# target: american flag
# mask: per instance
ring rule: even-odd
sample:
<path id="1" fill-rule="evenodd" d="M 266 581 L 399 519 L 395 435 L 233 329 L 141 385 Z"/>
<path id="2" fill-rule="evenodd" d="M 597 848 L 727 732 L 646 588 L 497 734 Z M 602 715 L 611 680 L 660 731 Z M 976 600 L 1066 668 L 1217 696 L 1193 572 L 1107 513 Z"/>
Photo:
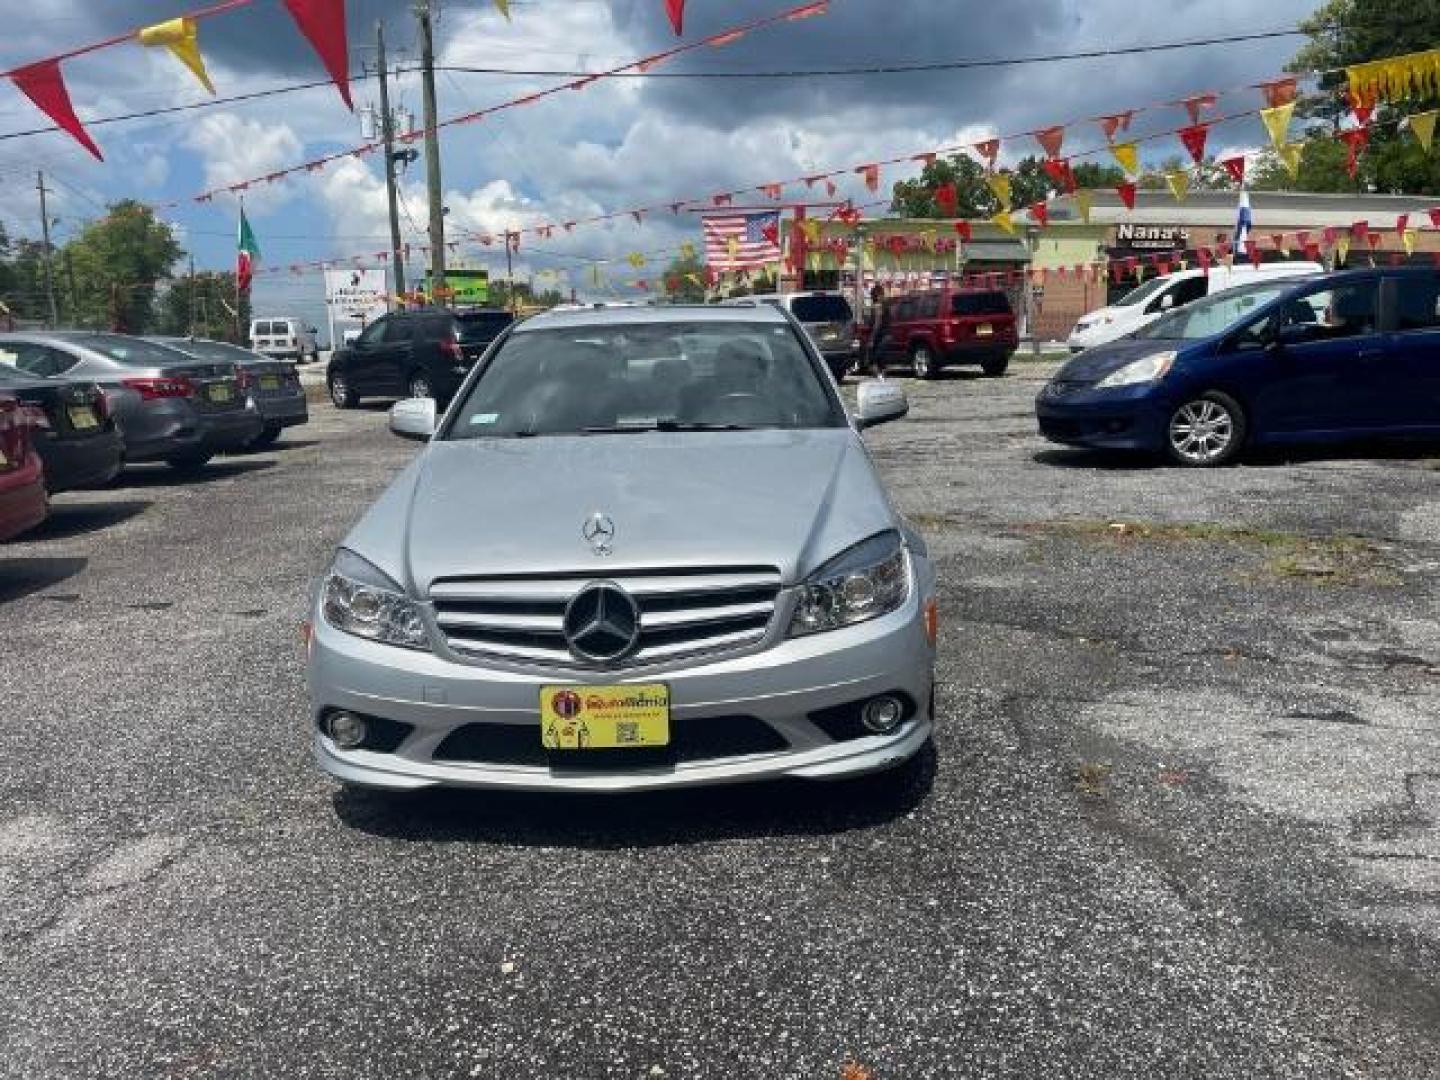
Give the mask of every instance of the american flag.
<path id="1" fill-rule="evenodd" d="M 779 212 L 761 212 L 752 214 L 707 215 L 702 218 L 706 261 L 711 268 L 717 271 L 729 271 L 751 269 L 778 262 L 782 259 L 779 228 Z"/>

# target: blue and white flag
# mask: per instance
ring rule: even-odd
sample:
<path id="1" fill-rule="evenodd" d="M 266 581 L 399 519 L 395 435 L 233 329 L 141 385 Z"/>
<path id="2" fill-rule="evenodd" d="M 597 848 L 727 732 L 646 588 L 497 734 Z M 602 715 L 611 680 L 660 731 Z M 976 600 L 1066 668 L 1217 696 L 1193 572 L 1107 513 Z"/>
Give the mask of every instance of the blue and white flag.
<path id="1" fill-rule="evenodd" d="M 1237 252 L 1244 251 L 1253 227 L 1253 219 L 1248 192 L 1242 189 L 1239 200 L 1236 223 L 1233 236 L 1234 247 Z"/>

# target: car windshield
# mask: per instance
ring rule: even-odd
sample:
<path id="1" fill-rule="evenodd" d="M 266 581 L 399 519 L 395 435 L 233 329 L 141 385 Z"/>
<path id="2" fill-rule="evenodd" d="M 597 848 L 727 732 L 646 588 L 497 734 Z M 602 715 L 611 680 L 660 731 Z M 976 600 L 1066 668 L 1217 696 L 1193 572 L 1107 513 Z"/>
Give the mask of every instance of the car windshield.
<path id="1" fill-rule="evenodd" d="M 1170 283 L 1170 279 L 1166 277 L 1156 277 L 1142 284 L 1114 302 L 1113 306 L 1132 306 L 1143 302 Z"/>
<path id="2" fill-rule="evenodd" d="M 995 292 L 958 293 L 952 297 L 952 315 L 958 317 L 996 315 L 1004 315 L 1012 313 L 1006 294 Z"/>
<path id="3" fill-rule="evenodd" d="M 86 335 L 69 339 L 78 345 L 124 364 L 146 367 L 162 367 L 190 361 L 191 357 L 170 347 L 136 338 L 117 335 Z"/>
<path id="4" fill-rule="evenodd" d="M 853 320 L 853 312 L 849 303 L 844 297 L 836 294 L 828 295 L 798 296 L 791 301 L 791 311 L 795 318 L 803 323 L 849 322 Z"/>
<path id="5" fill-rule="evenodd" d="M 240 347 L 228 343 L 205 340 L 176 339 L 163 343 L 200 359 L 216 362 L 244 364 L 264 361 L 268 362 L 267 358 L 260 356 Z"/>
<path id="6" fill-rule="evenodd" d="M 512 335 L 492 357 L 451 421 L 446 437 L 453 439 L 625 433 L 664 430 L 735 430 L 761 428 L 792 429 L 845 426 L 845 415 L 790 326 L 771 323 L 724 322 L 621 324 L 523 331 Z"/>
<path id="7" fill-rule="evenodd" d="M 1197 340 L 1211 337 L 1224 332 L 1240 320 L 1294 287 L 1294 280 L 1276 282 L 1223 292 L 1196 302 L 1163 317 L 1134 335 L 1137 339 L 1168 340 Z"/>

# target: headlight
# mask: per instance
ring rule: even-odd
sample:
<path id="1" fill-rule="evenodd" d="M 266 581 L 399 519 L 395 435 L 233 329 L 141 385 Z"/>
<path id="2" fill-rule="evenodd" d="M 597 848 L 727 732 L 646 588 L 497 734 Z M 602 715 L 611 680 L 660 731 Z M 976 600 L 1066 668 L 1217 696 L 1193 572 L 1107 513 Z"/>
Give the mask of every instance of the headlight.
<path id="1" fill-rule="evenodd" d="M 1168 351 L 1150 355 L 1134 361 L 1116 370 L 1095 384 L 1096 389 L 1122 387 L 1159 380 L 1169 371 L 1176 357 L 1175 351 Z"/>
<path id="2" fill-rule="evenodd" d="M 789 637 L 802 636 L 858 623 L 893 612 L 904 603 L 909 593 L 910 572 L 908 558 L 898 532 L 890 531 L 861 542 L 828 562 L 808 578 L 800 587 L 798 601 L 789 629 Z"/>
<path id="3" fill-rule="evenodd" d="M 400 587 L 376 567 L 352 552 L 342 548 L 337 553 L 322 587 L 322 612 L 327 622 L 338 629 L 357 636 L 401 647 L 429 650 L 430 645 L 418 606 L 404 594 Z"/>

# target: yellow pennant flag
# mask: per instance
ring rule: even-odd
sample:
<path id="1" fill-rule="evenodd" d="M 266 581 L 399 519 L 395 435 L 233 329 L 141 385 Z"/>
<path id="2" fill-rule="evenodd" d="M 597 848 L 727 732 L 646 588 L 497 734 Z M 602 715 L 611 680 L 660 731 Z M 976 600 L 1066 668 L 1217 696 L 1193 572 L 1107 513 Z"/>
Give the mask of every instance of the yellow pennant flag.
<path id="1" fill-rule="evenodd" d="M 698 274 L 694 273 L 687 273 L 685 276 L 686 280 L 698 287 L 704 287 L 704 283 Z"/>
<path id="2" fill-rule="evenodd" d="M 1298 179 L 1299 170 L 1306 145 L 1304 142 L 1290 142 L 1278 148 L 1278 154 L 1287 171 L 1293 179 Z"/>
<path id="3" fill-rule="evenodd" d="M 147 47 L 164 47 L 169 49 L 199 80 L 210 94 L 216 93 L 198 46 L 198 28 L 195 19 L 181 17 L 140 29 L 136 34 L 140 44 Z"/>
<path id="4" fill-rule="evenodd" d="M 813 245 L 819 242 L 821 235 L 822 226 L 819 220 L 812 218 L 807 218 L 802 220 L 801 227 L 807 243 Z"/>
<path id="5" fill-rule="evenodd" d="M 1183 203 L 1187 197 L 1190 183 L 1189 174 L 1183 171 L 1174 171 L 1166 174 L 1165 179 L 1170 191 L 1177 202 Z"/>
<path id="6" fill-rule="evenodd" d="M 1113 155 L 1127 174 L 1134 175 L 1138 172 L 1138 151 L 1137 144 L 1133 142 L 1127 142 L 1112 145 L 1111 150 Z"/>
<path id="7" fill-rule="evenodd" d="M 1406 229 L 1402 234 L 1402 242 L 1407 256 L 1413 255 L 1416 246 L 1417 236 L 1417 231 L 1414 229 Z"/>
<path id="8" fill-rule="evenodd" d="M 1008 210 L 1011 203 L 1011 181 L 1009 176 L 1001 173 L 996 173 L 986 176 L 987 184 L 1000 203 L 1002 211 Z"/>
<path id="9" fill-rule="evenodd" d="M 1090 224 L 1094 198 L 1093 192 L 1087 189 L 1079 189 L 1074 196 L 1078 213 L 1084 224 Z"/>
<path id="10" fill-rule="evenodd" d="M 1431 148 L 1435 130 L 1437 117 L 1440 113 L 1435 110 L 1413 115 L 1408 119 L 1409 127 L 1424 151 L 1428 154 Z"/>
<path id="11" fill-rule="evenodd" d="M 689 260 L 693 260 L 696 256 L 696 250 L 692 242 L 681 242 L 679 250 L 682 259 Z"/>
<path id="12" fill-rule="evenodd" d="M 509 7 L 509 0 L 494 0 L 496 9 L 501 13 L 508 22 L 511 18 Z"/>
<path id="13" fill-rule="evenodd" d="M 996 225 L 1005 231 L 1012 234 L 1016 232 L 1015 227 L 1010 211 L 1002 209 L 999 213 L 995 214 L 990 220 Z"/>
<path id="14" fill-rule="evenodd" d="M 646 260 L 644 255 L 639 252 L 631 252 L 627 257 L 627 262 L 633 267 L 637 269 L 642 268 L 646 265 Z"/>
<path id="15" fill-rule="evenodd" d="M 740 247 L 738 239 L 734 235 L 727 238 L 727 251 L 729 256 L 733 260 L 738 256 Z"/>
<path id="16" fill-rule="evenodd" d="M 1286 145 L 1288 131 L 1297 104 L 1293 101 L 1286 104 L 1260 110 L 1260 115 L 1265 127 L 1271 138 L 1273 144 L 1277 151 Z"/>
<path id="17" fill-rule="evenodd" d="M 1412 96 L 1425 96 L 1440 87 L 1440 48 L 1351 66 L 1346 71 L 1351 97 L 1365 100 L 1377 94 L 1392 100 Z"/>
<path id="18" fill-rule="evenodd" d="M 1340 235 L 1337 239 L 1335 245 L 1336 263 L 1338 265 L 1347 262 L 1351 246 L 1351 241 L 1348 233 Z"/>

